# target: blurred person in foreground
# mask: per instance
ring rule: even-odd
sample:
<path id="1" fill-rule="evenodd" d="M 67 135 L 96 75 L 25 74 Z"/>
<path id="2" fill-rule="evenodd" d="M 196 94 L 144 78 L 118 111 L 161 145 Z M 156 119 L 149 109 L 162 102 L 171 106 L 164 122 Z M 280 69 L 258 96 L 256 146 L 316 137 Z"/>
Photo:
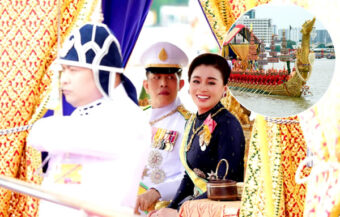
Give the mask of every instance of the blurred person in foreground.
<path id="1" fill-rule="evenodd" d="M 143 167 L 146 163 L 147 149 L 149 142 L 146 136 L 149 131 L 146 120 L 143 119 L 143 114 L 137 106 L 129 99 L 121 83 L 119 74 L 123 72 L 120 45 L 116 38 L 104 24 L 85 24 L 72 32 L 65 42 L 60 57 L 56 62 L 62 66 L 60 81 L 62 91 L 66 99 L 76 110 L 69 116 L 56 116 L 41 119 L 34 124 L 28 136 L 28 144 L 41 151 L 48 151 L 50 156 L 49 168 L 41 186 L 48 189 L 111 209 L 117 210 L 129 207 L 132 215 L 135 202 L 139 180 L 142 174 Z M 39 216 L 76 216 L 83 214 L 77 210 L 68 208 L 41 200 Z"/>

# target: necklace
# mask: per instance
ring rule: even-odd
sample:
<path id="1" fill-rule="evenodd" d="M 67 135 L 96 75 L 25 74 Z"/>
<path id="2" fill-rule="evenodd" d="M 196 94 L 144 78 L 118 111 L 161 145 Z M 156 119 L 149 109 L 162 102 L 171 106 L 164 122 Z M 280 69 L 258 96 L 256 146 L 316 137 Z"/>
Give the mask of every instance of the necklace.
<path id="1" fill-rule="evenodd" d="M 150 126 L 151 126 L 160 121 L 173 114 L 177 111 L 180 106 L 176 107 L 175 109 L 159 118 L 155 120 L 149 122 Z"/>
<path id="2" fill-rule="evenodd" d="M 204 123 L 196 129 L 195 130 L 196 118 L 197 120 L 197 116 L 196 114 L 194 121 L 193 120 L 192 131 L 193 133 L 192 134 L 186 148 L 186 152 L 190 150 L 193 140 L 195 136 L 198 132 L 200 132 L 204 125 Z M 212 118 L 218 114 L 218 113 L 224 109 L 226 108 L 224 107 L 222 107 L 213 114 L 211 115 L 211 119 Z"/>

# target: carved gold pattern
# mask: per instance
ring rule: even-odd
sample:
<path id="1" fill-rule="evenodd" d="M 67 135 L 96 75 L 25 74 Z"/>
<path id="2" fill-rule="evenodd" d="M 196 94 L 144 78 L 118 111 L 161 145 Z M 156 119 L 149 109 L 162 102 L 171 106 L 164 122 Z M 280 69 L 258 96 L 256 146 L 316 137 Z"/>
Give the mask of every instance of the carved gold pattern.
<path id="1" fill-rule="evenodd" d="M 200 4 L 207 19 L 211 29 L 213 32 L 221 48 L 223 43 L 225 35 L 229 29 L 239 16 L 248 10 L 256 6 L 270 2 L 270 0 L 199 0 Z"/>
<path id="2" fill-rule="evenodd" d="M 301 33 L 302 33 L 302 37 L 301 48 L 298 48 L 296 55 L 296 61 L 298 70 L 301 74 L 305 81 L 307 79 L 308 75 L 311 70 L 311 65 L 309 60 L 310 48 L 310 34 L 313 28 L 315 21 L 315 17 L 314 19 L 306 21 L 302 26 Z"/>

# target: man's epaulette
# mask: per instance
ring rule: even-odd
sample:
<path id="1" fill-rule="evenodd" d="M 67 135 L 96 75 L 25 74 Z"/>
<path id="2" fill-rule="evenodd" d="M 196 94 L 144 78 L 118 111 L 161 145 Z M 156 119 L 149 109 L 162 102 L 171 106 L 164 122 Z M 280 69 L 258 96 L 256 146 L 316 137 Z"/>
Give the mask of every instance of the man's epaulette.
<path id="1" fill-rule="evenodd" d="M 185 108 L 183 105 L 181 105 L 177 107 L 177 111 L 183 116 L 185 120 L 188 120 L 192 114 L 191 112 L 190 112 L 186 109 Z"/>
<path id="2" fill-rule="evenodd" d="M 151 105 L 146 105 L 148 106 L 141 106 L 142 110 L 145 111 L 151 108 Z"/>

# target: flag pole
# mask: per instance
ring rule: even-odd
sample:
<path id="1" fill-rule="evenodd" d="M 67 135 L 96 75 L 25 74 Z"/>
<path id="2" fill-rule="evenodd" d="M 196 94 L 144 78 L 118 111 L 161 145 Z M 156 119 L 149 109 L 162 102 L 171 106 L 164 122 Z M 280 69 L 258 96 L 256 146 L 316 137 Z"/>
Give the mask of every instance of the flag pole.
<path id="1" fill-rule="evenodd" d="M 132 209 L 130 214 L 121 212 L 116 210 L 108 209 L 97 204 L 91 203 L 77 198 L 51 191 L 40 186 L 35 184 L 29 183 L 13 178 L 0 175 L 0 186 L 9 190 L 22 194 L 31 196 L 36 198 L 41 199 L 57 204 L 76 209 L 84 211 L 89 216 L 114 217 L 130 217 L 137 216 L 132 214 Z"/>

